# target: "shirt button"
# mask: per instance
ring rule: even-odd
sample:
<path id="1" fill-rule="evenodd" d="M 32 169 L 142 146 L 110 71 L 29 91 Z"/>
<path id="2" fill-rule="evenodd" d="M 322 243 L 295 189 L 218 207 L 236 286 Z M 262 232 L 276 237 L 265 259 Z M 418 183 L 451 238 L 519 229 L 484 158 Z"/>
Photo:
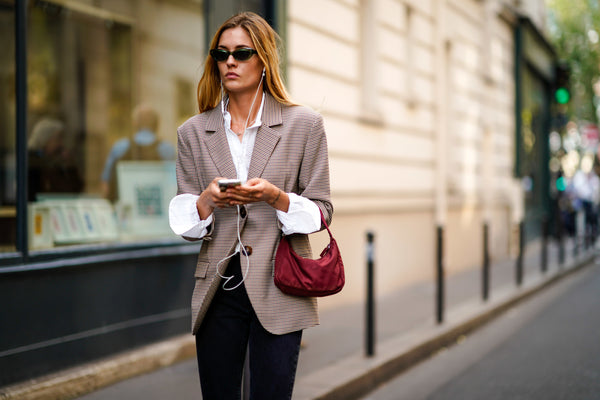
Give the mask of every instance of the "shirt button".
<path id="1" fill-rule="evenodd" d="M 246 256 L 250 256 L 251 255 L 253 250 L 251 246 L 245 246 L 244 248 L 244 252 Z"/>

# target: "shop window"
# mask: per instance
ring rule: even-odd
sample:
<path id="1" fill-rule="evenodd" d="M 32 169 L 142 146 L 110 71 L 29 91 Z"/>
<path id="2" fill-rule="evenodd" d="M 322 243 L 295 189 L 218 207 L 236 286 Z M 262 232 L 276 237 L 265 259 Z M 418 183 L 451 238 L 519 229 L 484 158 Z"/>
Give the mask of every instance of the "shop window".
<path id="1" fill-rule="evenodd" d="M 170 237 L 167 214 L 168 201 L 175 193 L 174 163 L 175 153 L 173 144 L 157 139 L 160 116 L 151 106 L 134 105 L 132 101 L 132 30 L 129 25 L 76 12 L 48 3 L 39 3 L 31 9 L 28 48 L 28 133 L 30 224 L 30 246 L 32 250 L 61 245 L 117 241 L 122 242 Z"/>
<path id="2" fill-rule="evenodd" d="M 28 158 L 28 216 L 29 248 L 32 252 L 66 246 L 157 241 L 178 242 L 182 240 L 171 232 L 168 223 L 168 203 L 176 192 L 175 169 L 176 125 L 194 114 L 194 85 L 189 84 L 203 59 L 201 43 L 196 54 L 190 54 L 186 37 L 172 32 L 201 33 L 201 9 L 193 2 L 177 4 L 166 1 L 154 0 L 143 21 L 133 1 L 119 4 L 119 14 L 101 7 L 104 2 L 95 2 L 99 6 L 80 7 L 77 2 L 32 2 L 28 16 L 27 48 L 28 66 L 27 152 Z M 162 25 L 156 29 L 149 23 L 154 17 L 162 19 Z M 178 58 L 180 64 L 166 63 L 165 54 Z M 180 26 L 182 19 L 190 24 L 190 29 Z M 182 77 L 181 70 L 192 75 Z"/>

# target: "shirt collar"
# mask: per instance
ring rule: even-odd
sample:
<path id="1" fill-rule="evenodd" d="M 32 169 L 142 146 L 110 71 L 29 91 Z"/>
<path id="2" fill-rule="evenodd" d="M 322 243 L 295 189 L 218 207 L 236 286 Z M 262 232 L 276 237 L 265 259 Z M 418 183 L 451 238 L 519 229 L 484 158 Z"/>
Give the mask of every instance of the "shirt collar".
<path id="1" fill-rule="evenodd" d="M 221 103 L 221 107 L 224 119 L 224 124 L 227 129 L 231 129 L 231 116 L 227 108 L 228 108 L 229 97 L 228 96 L 223 99 Z M 264 91 L 262 94 L 261 103 L 260 107 L 257 113 L 257 116 L 254 123 L 247 128 L 252 128 L 259 127 L 262 123 L 262 114 L 264 105 L 265 97 Z"/>

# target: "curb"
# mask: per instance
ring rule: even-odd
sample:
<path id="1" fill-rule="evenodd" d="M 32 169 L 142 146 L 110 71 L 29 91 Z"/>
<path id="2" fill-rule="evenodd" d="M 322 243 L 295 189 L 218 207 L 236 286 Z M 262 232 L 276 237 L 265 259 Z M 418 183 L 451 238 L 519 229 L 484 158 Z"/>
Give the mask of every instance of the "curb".
<path id="1" fill-rule="evenodd" d="M 175 337 L 171 339 L 139 348 L 104 359 L 64 370 L 58 373 L 45 376 L 2 388 L 0 388 L 0 399 L 55 400 L 72 399 L 137 375 L 145 374 L 189 358 L 195 356 L 195 344 L 193 336 L 189 334 Z"/>
<path id="2" fill-rule="evenodd" d="M 552 275 L 542 275 L 539 280 L 516 289 L 506 290 L 495 299 L 484 303 L 480 301 L 471 303 L 448 312 L 448 322 L 437 326 L 432 321 L 430 326 L 420 328 L 398 337 L 387 340 L 379 345 L 375 356 L 369 358 L 358 353 L 308 375 L 297 381 L 293 400 L 348 400 L 360 398 L 414 365 L 426 359 L 452 345 L 463 340 L 466 335 L 489 322 L 523 301 L 593 262 L 595 254 L 587 254 L 560 269 Z"/>

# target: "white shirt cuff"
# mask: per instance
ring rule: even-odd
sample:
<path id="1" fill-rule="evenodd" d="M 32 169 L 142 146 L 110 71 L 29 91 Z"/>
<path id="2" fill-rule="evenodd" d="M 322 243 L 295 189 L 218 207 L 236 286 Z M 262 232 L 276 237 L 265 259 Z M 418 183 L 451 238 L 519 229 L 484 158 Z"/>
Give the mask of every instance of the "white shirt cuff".
<path id="1" fill-rule="evenodd" d="M 169 204 L 169 223 L 172 230 L 175 234 L 182 236 L 199 239 L 203 237 L 207 234 L 207 228 L 212 222 L 212 214 L 205 220 L 201 220 L 196 207 L 196 203 L 199 197 L 198 195 L 188 194 L 182 194 L 174 197 Z"/>
<path id="2" fill-rule="evenodd" d="M 321 226 L 321 216 L 319 208 L 313 201 L 293 193 L 288 193 L 288 195 L 290 202 L 287 213 L 283 211 L 277 210 L 277 215 L 279 220 L 282 224 L 282 231 L 284 235 L 287 235 L 295 233 L 307 234 L 315 232 L 319 230 Z"/>

